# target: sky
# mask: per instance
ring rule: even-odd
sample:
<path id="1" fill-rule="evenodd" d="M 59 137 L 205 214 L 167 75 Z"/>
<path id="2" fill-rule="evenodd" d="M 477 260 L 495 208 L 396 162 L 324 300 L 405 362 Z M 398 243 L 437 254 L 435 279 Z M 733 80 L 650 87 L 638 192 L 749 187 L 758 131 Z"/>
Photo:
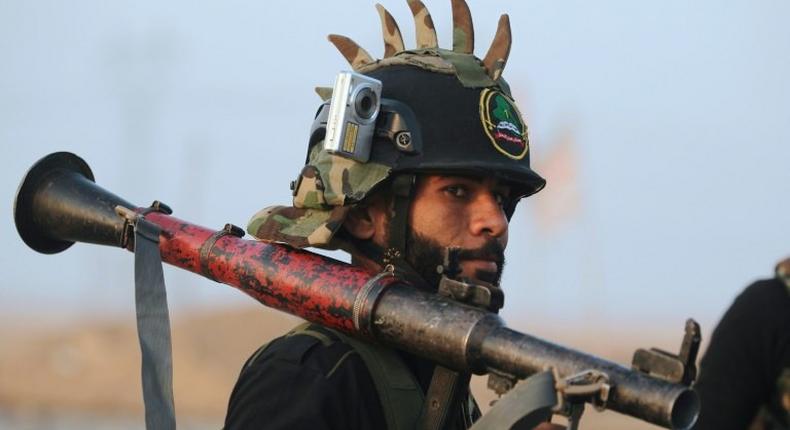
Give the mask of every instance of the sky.
<path id="1" fill-rule="evenodd" d="M 537 170 L 546 167 L 548 187 L 522 204 L 513 217 L 503 285 L 506 291 L 505 319 L 575 327 L 592 321 L 602 327 L 665 327 L 681 336 L 684 319 L 693 315 L 709 331 L 739 291 L 754 280 L 771 276 L 775 262 L 790 255 L 789 202 L 790 77 L 790 3 L 778 1 L 469 1 L 475 23 L 476 55 L 484 57 L 501 13 L 510 14 L 514 44 L 504 73 L 529 127 L 532 158 Z M 99 316 L 133 318 L 133 257 L 123 250 L 80 244 L 52 257 L 36 253 L 20 242 L 13 223 L 13 200 L 19 182 L 33 162 L 51 152 L 66 150 L 80 155 L 91 166 L 99 185 L 141 206 L 157 199 L 169 204 L 179 218 L 219 229 L 228 221 L 244 227 L 252 214 L 265 206 L 290 202 L 289 183 L 300 170 L 313 114 L 320 103 L 312 88 L 330 85 L 338 71 L 351 68 L 325 37 L 331 32 L 350 36 L 377 58 L 383 53 L 379 21 L 373 2 L 164 2 L 38 1 L 5 0 L 0 5 L 0 203 L 7 211 L 0 218 L 0 314 L 32 319 L 56 316 L 70 320 Z M 176 312 L 251 303 L 242 293 L 170 267 L 165 271 L 171 308 Z M 427 1 L 442 47 L 451 47 L 449 1 Z M 381 1 L 399 22 L 407 47 L 413 46 L 413 26 L 406 1 Z"/>

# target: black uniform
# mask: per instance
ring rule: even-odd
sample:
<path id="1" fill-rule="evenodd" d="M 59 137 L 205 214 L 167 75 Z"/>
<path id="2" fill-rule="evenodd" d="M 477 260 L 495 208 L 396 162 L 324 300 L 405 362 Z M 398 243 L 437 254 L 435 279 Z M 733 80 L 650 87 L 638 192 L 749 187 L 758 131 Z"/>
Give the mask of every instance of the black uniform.
<path id="1" fill-rule="evenodd" d="M 363 360 L 351 346 L 337 338 L 333 333 L 317 325 L 311 325 L 310 330 L 318 331 L 330 338 L 331 342 L 324 342 L 314 337 L 302 335 L 284 336 L 273 341 L 251 357 L 245 365 L 231 395 L 224 429 L 350 429 L 383 429 L 387 427 L 384 414 L 374 382 Z M 399 354 L 425 393 L 432 377 L 434 364 L 405 353 Z M 459 405 L 451 411 L 452 416 L 461 416 L 466 410 Z M 456 428 L 468 427 L 462 424 Z"/>
<path id="2" fill-rule="evenodd" d="M 745 430 L 755 418 L 761 407 L 773 408 L 778 418 L 785 421 L 783 410 L 777 410 L 775 395 L 777 382 L 784 369 L 790 368 L 790 293 L 787 286 L 777 279 L 756 282 L 748 287 L 735 301 L 714 331 L 709 347 L 701 363 L 700 375 L 696 387 L 701 399 L 701 411 L 696 429 Z"/>

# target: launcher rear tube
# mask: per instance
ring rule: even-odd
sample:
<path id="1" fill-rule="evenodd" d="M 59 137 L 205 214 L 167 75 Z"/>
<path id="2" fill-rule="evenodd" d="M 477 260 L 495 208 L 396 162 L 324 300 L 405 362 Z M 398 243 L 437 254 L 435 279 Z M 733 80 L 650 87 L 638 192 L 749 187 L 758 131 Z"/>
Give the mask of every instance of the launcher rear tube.
<path id="1" fill-rule="evenodd" d="M 562 377 L 594 368 L 607 374 L 613 386 L 607 408 L 669 428 L 688 428 L 694 423 L 699 405 L 696 394 L 688 387 L 655 379 L 617 364 L 511 330 L 494 314 L 415 289 L 390 277 L 378 278 L 378 285 L 370 285 L 371 273 L 329 258 L 279 245 L 246 240 L 226 235 L 216 240 L 210 250 L 201 250 L 215 232 L 161 213 L 149 213 L 145 218 L 163 228 L 160 245 L 163 261 L 238 288 L 265 305 L 356 336 L 371 338 L 459 370 L 483 373 L 494 370 L 525 378 L 535 373 L 554 367 Z M 355 309 L 361 302 L 369 309 L 358 310 L 355 321 Z M 359 313 L 369 316 L 360 321 Z"/>
<path id="2" fill-rule="evenodd" d="M 553 366 L 563 376 L 590 369 L 606 372 L 613 386 L 608 408 L 667 427 L 686 428 L 693 424 L 698 410 L 696 394 L 687 387 L 659 381 L 615 364 L 507 329 L 497 315 L 412 288 L 392 276 L 380 276 L 328 258 L 280 245 L 244 240 L 232 234 L 233 228 L 224 234 L 174 218 L 163 205 L 134 209 L 123 199 L 95 184 L 91 170 L 82 159 L 72 153 L 61 152 L 48 155 L 32 166 L 21 183 L 14 206 L 15 223 L 21 238 L 32 248 L 43 253 L 59 253 L 78 241 L 133 249 L 130 221 L 141 215 L 161 228 L 159 248 L 164 262 L 238 288 L 265 305 L 350 334 L 403 349 L 458 370 L 482 373 L 496 370 L 523 378 Z"/>

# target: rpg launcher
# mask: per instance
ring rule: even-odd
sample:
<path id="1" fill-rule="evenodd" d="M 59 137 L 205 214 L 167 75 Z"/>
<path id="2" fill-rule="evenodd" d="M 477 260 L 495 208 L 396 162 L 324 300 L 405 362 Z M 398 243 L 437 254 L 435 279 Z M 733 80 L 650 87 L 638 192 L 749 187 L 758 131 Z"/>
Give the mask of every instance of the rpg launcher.
<path id="1" fill-rule="evenodd" d="M 568 415 L 573 428 L 586 401 L 599 409 L 609 409 L 668 428 L 687 429 L 695 423 L 699 408 L 698 396 L 689 386 L 694 377 L 694 364 L 699 343 L 699 327 L 690 320 L 679 356 L 656 350 L 637 350 L 633 369 L 509 329 L 495 313 L 415 288 L 387 272 L 377 275 L 329 258 L 281 245 L 241 239 L 244 231 L 231 225 L 217 231 L 176 219 L 165 205 L 157 203 L 148 208 L 138 207 L 96 185 L 89 166 L 74 154 L 62 152 L 49 155 L 34 164 L 21 183 L 15 203 L 15 223 L 23 241 L 36 251 L 51 255 L 65 250 L 78 241 L 135 250 L 144 226 L 164 262 L 237 288 L 265 305 L 341 331 L 358 338 L 408 351 L 458 371 L 492 375 L 488 385 L 502 393 L 509 392 L 476 424 L 477 428 L 520 428 L 542 410 L 541 419 L 554 412 Z M 515 386 L 516 381 L 534 376 Z"/>

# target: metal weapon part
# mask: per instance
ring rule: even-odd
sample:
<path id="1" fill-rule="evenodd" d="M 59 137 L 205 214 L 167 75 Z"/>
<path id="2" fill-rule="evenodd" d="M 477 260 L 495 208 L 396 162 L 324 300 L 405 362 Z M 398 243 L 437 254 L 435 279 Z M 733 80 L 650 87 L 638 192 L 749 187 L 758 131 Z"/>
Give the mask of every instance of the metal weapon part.
<path id="1" fill-rule="evenodd" d="M 552 368 L 562 378 L 593 369 L 606 375 L 610 389 L 604 407 L 668 428 L 687 429 L 695 423 L 699 408 L 698 396 L 688 386 L 659 379 L 638 371 L 507 328 L 495 313 L 414 288 L 391 274 L 376 276 L 359 268 L 308 252 L 280 245 L 241 239 L 233 228 L 223 229 L 223 233 L 174 218 L 159 204 L 156 210 L 137 207 L 95 184 L 88 165 L 74 154 L 61 152 L 49 155 L 34 165 L 23 180 L 15 202 L 15 221 L 20 236 L 32 248 L 40 252 L 53 254 L 64 250 L 77 241 L 134 249 L 134 238 L 129 225 L 141 217 L 160 228 L 159 248 L 162 260 L 172 265 L 238 288 L 265 305 L 347 333 L 352 336 L 406 350 L 458 371 L 481 374 L 494 372 L 522 379 Z M 137 217 L 118 216 L 118 212 L 127 213 L 127 209 L 137 213 Z"/>

